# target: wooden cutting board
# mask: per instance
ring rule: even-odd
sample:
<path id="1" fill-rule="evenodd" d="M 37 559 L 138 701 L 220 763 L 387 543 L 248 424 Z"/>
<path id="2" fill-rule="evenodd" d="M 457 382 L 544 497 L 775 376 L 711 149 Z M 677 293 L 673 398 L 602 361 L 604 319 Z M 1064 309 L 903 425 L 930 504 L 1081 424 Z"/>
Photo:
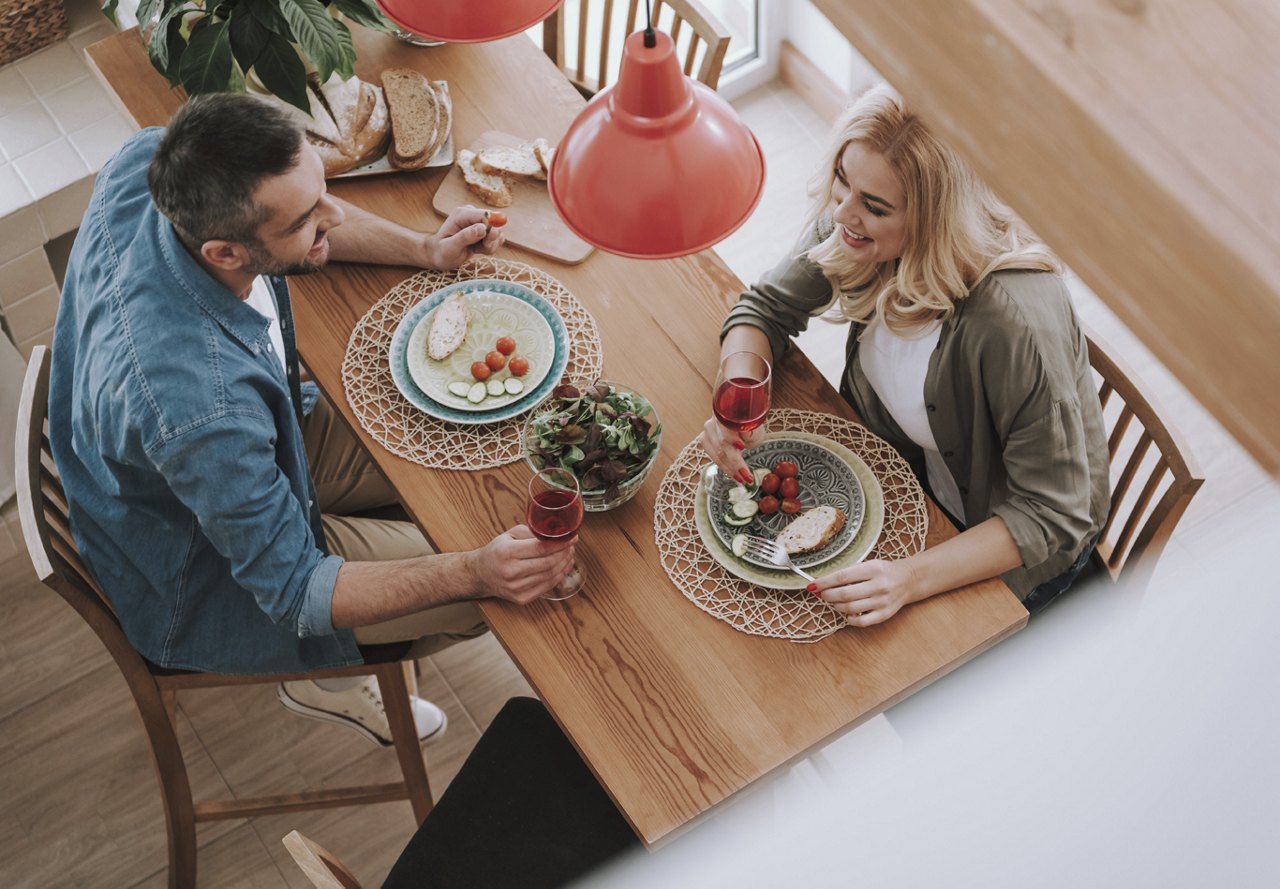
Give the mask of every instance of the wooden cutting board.
<path id="1" fill-rule="evenodd" d="M 503 209 L 509 220 L 504 233 L 506 242 L 567 264 L 575 264 L 583 262 L 594 248 L 571 232 L 558 215 L 550 199 L 545 181 L 516 178 L 512 181 L 514 197 L 511 206 Z M 490 210 L 481 198 L 466 186 L 461 171 L 455 163 L 434 195 L 433 208 L 444 217 L 459 204 L 468 204 Z M 499 131 L 486 131 L 468 147 L 476 152 L 491 145 L 516 147 L 528 141 Z"/>

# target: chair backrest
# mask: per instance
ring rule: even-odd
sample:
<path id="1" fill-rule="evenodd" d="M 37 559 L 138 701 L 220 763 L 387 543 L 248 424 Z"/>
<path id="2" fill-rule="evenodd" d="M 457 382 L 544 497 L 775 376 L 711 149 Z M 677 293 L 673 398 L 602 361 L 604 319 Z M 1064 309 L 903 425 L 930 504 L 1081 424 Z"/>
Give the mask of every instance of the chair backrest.
<path id="1" fill-rule="evenodd" d="M 543 49 L 584 95 L 589 97 L 615 80 L 625 38 L 644 25 L 640 0 L 626 0 L 626 13 L 611 0 L 568 0 L 543 22 Z M 672 35 L 685 74 L 695 78 L 712 89 L 716 89 L 730 38 L 727 28 L 695 0 L 655 0 L 653 7 L 653 27 Z M 573 52 L 566 54 L 566 22 L 568 18 L 575 38 Z M 574 7 L 577 13 L 571 19 L 569 10 Z M 588 69 L 594 60 L 594 72 Z"/>
<path id="2" fill-rule="evenodd" d="M 320 845 L 295 830 L 283 837 L 282 842 L 302 871 L 317 889 L 361 889 L 361 885 L 351 872 L 335 857 Z"/>
<path id="3" fill-rule="evenodd" d="M 145 669 L 145 663 L 127 639 L 107 598 L 82 561 L 72 534 L 68 514 L 68 505 L 51 452 L 47 429 L 50 352 L 46 346 L 37 346 L 31 354 L 20 397 L 15 446 L 16 480 L 19 513 L 25 544 L 39 579 L 63 597 L 91 626 L 128 677 L 135 669 Z"/>
<path id="4" fill-rule="evenodd" d="M 1098 555 L 1111 578 L 1145 586 L 1177 522 L 1204 481 L 1192 454 L 1175 430 L 1166 425 L 1151 397 L 1143 392 L 1132 373 L 1090 333 L 1087 337 L 1091 367 L 1100 379 L 1098 389 L 1107 433 L 1112 490 L 1110 513 L 1097 547 Z"/>

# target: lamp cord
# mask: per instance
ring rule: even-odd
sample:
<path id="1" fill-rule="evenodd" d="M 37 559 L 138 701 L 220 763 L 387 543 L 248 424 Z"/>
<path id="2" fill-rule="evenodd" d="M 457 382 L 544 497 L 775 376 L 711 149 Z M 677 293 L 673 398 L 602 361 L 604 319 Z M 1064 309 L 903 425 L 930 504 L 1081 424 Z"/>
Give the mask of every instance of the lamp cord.
<path id="1" fill-rule="evenodd" d="M 646 0 L 646 29 L 644 33 L 644 47 L 653 49 L 656 45 L 656 35 L 653 27 L 651 11 L 650 0 Z"/>

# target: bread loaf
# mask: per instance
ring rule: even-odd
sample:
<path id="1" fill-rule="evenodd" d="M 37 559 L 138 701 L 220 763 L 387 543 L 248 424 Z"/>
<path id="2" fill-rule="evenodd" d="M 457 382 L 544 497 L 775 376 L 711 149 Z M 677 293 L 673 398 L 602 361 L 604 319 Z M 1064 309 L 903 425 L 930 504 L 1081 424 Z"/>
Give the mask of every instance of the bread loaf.
<path id="1" fill-rule="evenodd" d="M 536 138 L 532 143 L 532 150 L 539 163 L 542 172 L 535 177 L 545 181 L 549 172 L 552 157 L 554 149 L 545 138 Z"/>
<path id="2" fill-rule="evenodd" d="M 444 299 L 435 311 L 431 326 L 428 332 L 428 356 L 435 360 L 442 360 L 454 352 L 465 339 L 470 319 L 470 312 L 462 293 L 456 292 Z"/>
<path id="3" fill-rule="evenodd" d="M 310 116 L 290 106 L 306 128 L 305 138 L 314 147 L 324 163 L 326 178 L 336 176 L 376 159 L 384 154 L 390 133 L 389 121 L 382 92 L 378 87 L 355 78 L 345 81 L 335 75 L 322 86 L 314 76 L 308 79 L 308 95 L 311 105 Z"/>
<path id="4" fill-rule="evenodd" d="M 478 154 L 469 150 L 465 149 L 459 152 L 457 162 L 467 187 L 488 205 L 501 208 L 510 206 L 513 200 L 513 193 L 510 181 L 503 175 L 485 172 L 477 166 Z"/>
<path id="5" fill-rule="evenodd" d="M 492 146 L 484 148 L 479 152 L 475 165 L 480 171 L 492 174 L 542 178 L 543 170 L 535 154 L 531 143 L 525 143 L 518 147 Z"/>
<path id="6" fill-rule="evenodd" d="M 827 545 L 830 541 L 842 528 L 845 522 L 845 515 L 839 508 L 831 506 L 820 506 L 799 514 L 775 540 L 791 555 L 816 551 Z"/>

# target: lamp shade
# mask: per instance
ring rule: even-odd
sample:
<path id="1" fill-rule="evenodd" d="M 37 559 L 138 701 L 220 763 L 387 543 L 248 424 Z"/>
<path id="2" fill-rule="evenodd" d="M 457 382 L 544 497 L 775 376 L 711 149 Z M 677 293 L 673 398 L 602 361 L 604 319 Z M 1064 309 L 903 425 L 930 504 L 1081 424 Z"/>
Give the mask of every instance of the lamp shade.
<path id="1" fill-rule="evenodd" d="M 671 36 L 656 31 L 654 47 L 645 47 L 644 32 L 638 31 L 626 39 L 617 83 L 600 92 L 575 119 L 554 153 L 548 184 L 551 199 L 564 222 L 580 237 L 606 252 L 637 258 L 669 258 L 697 252 L 719 242 L 746 221 L 762 195 L 766 161 L 755 138 L 728 103 L 708 87 L 683 75 Z"/>
<path id="2" fill-rule="evenodd" d="M 428 39 L 452 43 L 475 43 L 501 39 L 521 32 L 547 18 L 564 0 L 376 0 L 387 17 L 400 27 Z"/>

